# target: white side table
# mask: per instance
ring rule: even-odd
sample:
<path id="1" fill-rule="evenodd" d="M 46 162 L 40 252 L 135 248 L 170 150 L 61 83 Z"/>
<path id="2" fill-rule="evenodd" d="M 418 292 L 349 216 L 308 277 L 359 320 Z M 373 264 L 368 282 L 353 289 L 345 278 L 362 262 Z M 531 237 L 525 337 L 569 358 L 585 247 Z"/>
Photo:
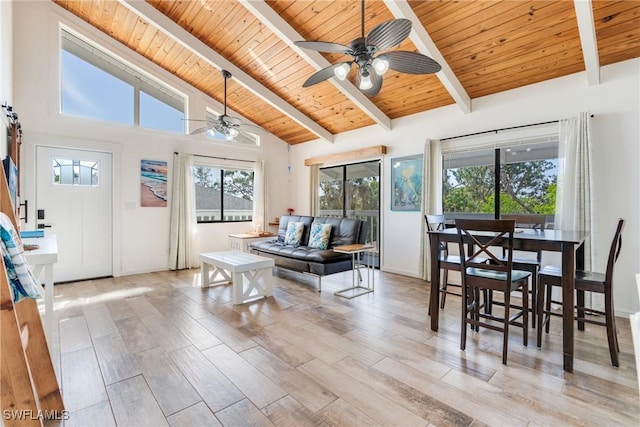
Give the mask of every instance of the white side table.
<path id="1" fill-rule="evenodd" d="M 352 255 L 352 286 L 338 291 L 334 292 L 335 295 L 350 299 L 362 295 L 373 292 L 375 287 L 373 256 L 377 250 L 372 244 L 352 244 L 350 245 L 338 246 L 333 248 L 334 252 L 344 253 Z M 363 279 L 361 273 L 362 267 L 366 267 L 366 286 L 359 284 Z M 367 262 L 363 265 L 363 256 L 365 253 L 367 257 Z"/>
<path id="2" fill-rule="evenodd" d="M 231 250 L 246 252 L 250 252 L 249 245 L 254 242 L 266 240 L 271 240 L 277 235 L 272 233 L 264 233 L 260 235 L 249 233 L 243 233 L 239 234 L 229 234 L 230 244 Z"/>
<path id="3" fill-rule="evenodd" d="M 233 284 L 233 304 L 241 304 L 258 298 L 272 296 L 272 270 L 275 264 L 273 259 L 238 251 L 229 251 L 225 252 L 213 252 L 200 254 L 201 268 L 201 288 L 207 287 L 225 282 Z M 222 276 L 222 281 L 215 282 L 218 275 Z M 210 275 L 209 266 L 213 266 L 213 271 Z M 247 286 L 244 285 L 244 278 L 247 278 Z"/>

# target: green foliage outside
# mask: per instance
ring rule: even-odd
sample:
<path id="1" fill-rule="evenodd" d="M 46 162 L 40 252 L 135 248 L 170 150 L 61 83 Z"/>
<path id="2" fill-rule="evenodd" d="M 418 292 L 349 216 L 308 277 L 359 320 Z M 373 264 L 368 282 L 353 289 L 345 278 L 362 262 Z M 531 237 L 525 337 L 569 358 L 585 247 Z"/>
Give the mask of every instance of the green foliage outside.
<path id="1" fill-rule="evenodd" d="M 224 193 L 248 200 L 253 200 L 254 176 L 253 172 L 240 170 L 225 170 L 223 174 Z M 219 178 L 220 174 L 220 169 L 200 166 L 194 166 L 193 170 L 194 174 L 194 184 L 206 188 L 213 188 L 218 190 L 222 190 L 221 182 Z"/>
<path id="2" fill-rule="evenodd" d="M 516 163 L 510 163 L 502 166 L 500 174 L 501 183 L 500 204 L 501 213 L 520 214 L 555 214 L 556 185 L 555 164 L 547 160 Z M 446 170 L 443 188 L 444 212 L 484 213 L 493 213 L 495 197 L 494 190 L 494 166 L 472 166 Z"/>
<path id="3" fill-rule="evenodd" d="M 347 181 L 347 210 L 378 210 L 379 206 L 379 177 L 365 177 L 352 179 Z M 319 206 L 321 210 L 343 210 L 343 182 L 338 180 L 332 181 L 323 181 L 319 183 L 320 187 Z"/>

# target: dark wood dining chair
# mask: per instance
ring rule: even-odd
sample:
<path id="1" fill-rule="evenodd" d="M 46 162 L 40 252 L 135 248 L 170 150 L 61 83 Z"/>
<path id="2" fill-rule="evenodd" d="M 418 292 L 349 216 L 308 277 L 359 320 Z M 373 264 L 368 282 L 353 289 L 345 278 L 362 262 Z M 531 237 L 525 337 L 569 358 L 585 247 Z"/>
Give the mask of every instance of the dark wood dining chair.
<path id="1" fill-rule="evenodd" d="M 536 298 L 538 286 L 537 283 L 537 276 L 541 267 L 542 251 L 535 251 L 535 258 L 531 257 L 517 256 L 513 256 L 513 267 L 514 269 L 527 271 L 531 273 L 531 284 L 530 288 L 531 300 L 530 308 L 531 314 L 531 324 L 534 328 L 536 324 Z M 546 215 L 540 214 L 506 214 L 501 216 L 502 219 L 510 219 L 515 220 L 516 228 L 525 228 L 537 230 L 544 230 L 546 226 Z M 503 255 L 502 259 L 506 260 L 506 249 L 503 249 Z"/>
<path id="2" fill-rule="evenodd" d="M 435 285 L 440 287 L 441 298 L 440 307 L 444 309 L 447 294 L 461 295 L 461 293 L 452 292 L 448 289 L 448 285 L 462 289 L 460 284 L 448 284 L 448 271 L 461 271 L 461 266 L 460 257 L 455 255 L 450 255 L 447 242 L 440 242 L 438 255 L 440 264 L 442 271 L 442 285 L 436 284 Z M 428 231 L 437 231 L 445 229 L 445 215 L 424 215 Z"/>
<path id="3" fill-rule="evenodd" d="M 584 331 L 585 322 L 606 327 L 611 361 L 614 366 L 619 367 L 619 360 L 618 356 L 619 350 L 613 300 L 613 276 L 614 266 L 620 254 L 622 243 L 622 230 L 624 226 L 624 219 L 619 219 L 613 240 L 611 244 L 605 273 L 577 270 L 575 274 L 576 305 L 578 329 Z M 562 304 L 558 301 L 552 301 L 552 286 L 561 286 L 562 271 L 560 267 L 554 266 L 544 266 L 538 275 L 538 282 L 540 286 L 537 299 L 538 315 L 537 346 L 541 347 L 543 324 L 547 333 L 549 332 L 550 315 L 561 315 L 551 310 L 551 304 Z M 597 310 L 585 307 L 585 295 L 586 291 L 604 294 L 604 311 Z M 604 316 L 604 321 L 586 317 L 586 314 Z"/>
<path id="4" fill-rule="evenodd" d="M 465 244 L 475 249 L 461 258 L 462 296 L 461 350 L 465 350 L 466 342 L 467 325 L 470 324 L 473 330 L 479 331 L 480 326 L 503 332 L 503 346 L 502 363 L 507 365 L 508 334 L 510 325 L 520 326 L 523 330 L 523 345 L 528 346 L 528 298 L 522 297 L 522 307 L 511 304 L 511 292 L 521 290 L 524 295 L 528 295 L 528 279 L 532 273 L 513 269 L 513 237 L 515 226 L 515 220 L 491 220 L 456 219 L 460 250 L 463 254 Z M 480 296 L 483 291 L 502 292 L 504 296 L 504 312 L 502 317 L 481 310 Z M 492 246 L 504 246 L 506 241 L 507 258 L 503 260 L 492 252 Z M 478 257 L 488 257 L 489 263 L 476 262 Z M 517 309 L 512 316 L 511 312 L 512 308 Z M 522 322 L 518 321 L 522 316 Z"/>

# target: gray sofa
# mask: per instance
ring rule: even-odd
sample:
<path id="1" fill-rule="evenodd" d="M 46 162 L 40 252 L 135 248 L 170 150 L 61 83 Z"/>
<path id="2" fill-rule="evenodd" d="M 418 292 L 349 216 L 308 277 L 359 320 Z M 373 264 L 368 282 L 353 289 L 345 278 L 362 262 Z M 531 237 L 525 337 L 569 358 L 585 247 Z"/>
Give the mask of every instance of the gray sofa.
<path id="1" fill-rule="evenodd" d="M 321 292 L 321 277 L 327 275 L 352 269 L 352 255 L 334 252 L 332 247 L 366 242 L 368 222 L 359 219 L 347 218 L 334 218 L 291 215 L 281 217 L 277 237 L 271 240 L 259 241 L 251 244 L 250 249 L 252 253 L 274 259 L 276 267 L 311 275 L 316 276 L 318 280 L 318 292 Z M 326 250 L 317 249 L 308 247 L 311 226 L 313 222 L 332 224 L 329 245 Z M 304 230 L 300 246 L 296 247 L 284 244 L 287 227 L 289 222 L 304 222 Z"/>

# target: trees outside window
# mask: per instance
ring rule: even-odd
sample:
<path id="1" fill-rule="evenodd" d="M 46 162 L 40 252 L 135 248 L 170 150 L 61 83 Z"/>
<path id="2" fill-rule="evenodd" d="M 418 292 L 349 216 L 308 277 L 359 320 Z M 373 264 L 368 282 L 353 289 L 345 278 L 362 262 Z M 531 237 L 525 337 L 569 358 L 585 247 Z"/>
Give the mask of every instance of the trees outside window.
<path id="1" fill-rule="evenodd" d="M 204 165 L 195 165 L 193 169 L 196 201 L 196 214 L 198 223 L 211 222 L 236 222 L 240 221 L 249 222 L 253 221 L 253 204 L 254 172 L 249 170 L 227 169 Z"/>
<path id="2" fill-rule="evenodd" d="M 526 145 L 512 147 L 500 148 L 496 157 L 494 149 L 444 155 L 443 197 L 444 211 L 450 218 L 457 216 L 471 216 L 496 217 L 502 214 L 547 214 L 551 223 L 555 210 L 557 171 L 557 143 L 548 143 L 539 147 Z M 495 186 L 496 177 L 499 181 L 499 191 L 496 195 Z M 499 197 L 498 209 L 496 209 L 495 197 Z"/>

